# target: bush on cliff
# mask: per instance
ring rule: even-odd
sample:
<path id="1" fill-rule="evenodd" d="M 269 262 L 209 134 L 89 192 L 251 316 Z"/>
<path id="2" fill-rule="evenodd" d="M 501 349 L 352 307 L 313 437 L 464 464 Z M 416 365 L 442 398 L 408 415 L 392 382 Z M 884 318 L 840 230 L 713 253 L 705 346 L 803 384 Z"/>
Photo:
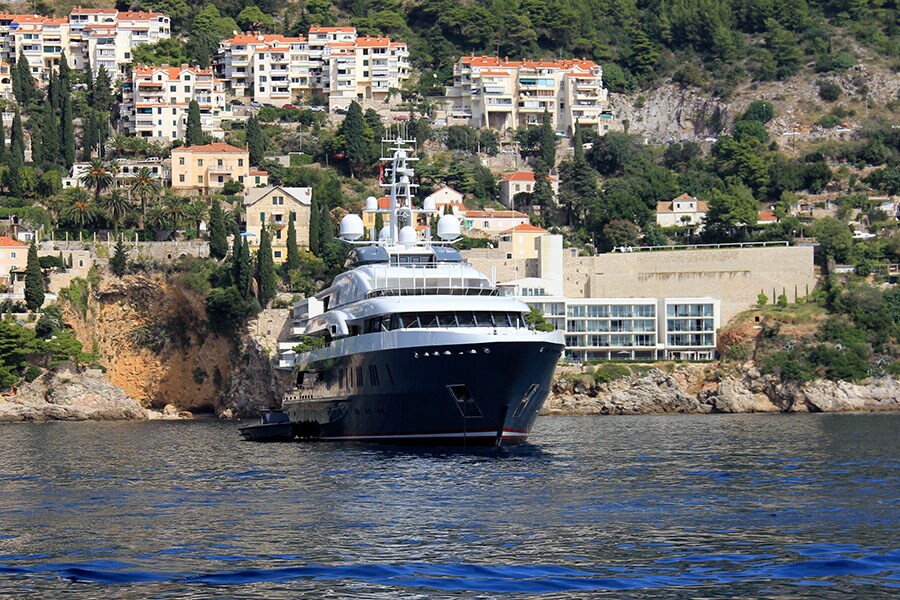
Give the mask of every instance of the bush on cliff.
<path id="1" fill-rule="evenodd" d="M 214 288 L 206 298 L 205 305 L 210 329 L 219 333 L 228 334 L 235 332 L 244 322 L 251 312 L 251 306 L 234 285 L 226 288 Z"/>
<path id="2" fill-rule="evenodd" d="M 606 384 L 630 375 L 631 371 L 627 366 L 613 363 L 599 366 L 593 374 L 594 381 L 598 384 Z"/>

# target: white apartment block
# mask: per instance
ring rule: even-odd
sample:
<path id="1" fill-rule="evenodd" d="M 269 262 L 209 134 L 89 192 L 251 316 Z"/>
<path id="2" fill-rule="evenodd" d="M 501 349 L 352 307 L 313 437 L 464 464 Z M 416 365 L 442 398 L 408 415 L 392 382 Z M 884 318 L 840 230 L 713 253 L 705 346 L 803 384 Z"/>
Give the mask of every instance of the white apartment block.
<path id="1" fill-rule="evenodd" d="M 23 53 L 36 80 L 41 84 L 47 80 L 50 70 L 58 66 L 61 55 L 65 52 L 71 69 L 81 71 L 91 70 L 95 77 L 102 66 L 114 80 L 123 73 L 123 66 L 131 62 L 133 49 L 140 44 L 151 44 L 171 36 L 169 17 L 161 13 L 75 7 L 68 17 L 60 18 L 32 15 L 0 13 L 0 59 L 11 64 Z"/>
<path id="2" fill-rule="evenodd" d="M 585 60 L 531 61 L 511 61 L 494 57 L 461 57 L 454 66 L 454 84 L 446 90 L 451 124 L 460 122 L 476 127 L 487 127 L 500 131 L 541 124 L 543 113 L 547 110 L 557 131 L 571 132 L 577 122 L 582 126 L 603 133 L 609 130 L 613 115 L 608 111 L 608 94 L 602 83 L 602 68 L 594 62 Z"/>
<path id="3" fill-rule="evenodd" d="M 242 34 L 221 42 L 217 59 L 217 72 L 227 81 L 230 93 L 248 96 L 261 103 L 282 106 L 301 101 L 304 96 L 319 92 L 327 98 L 331 109 L 348 106 L 354 100 L 387 103 L 392 89 L 397 89 L 409 76 L 409 53 L 406 44 L 386 37 L 357 37 L 355 27 L 310 27 L 309 38 Z"/>
<path id="4" fill-rule="evenodd" d="M 125 133 L 139 137 L 170 141 L 176 139 L 184 139 L 186 135 L 189 104 L 193 99 L 199 103 L 201 126 L 204 133 L 219 139 L 223 139 L 222 118 L 230 114 L 230 107 L 226 102 L 223 82 L 213 76 L 213 70 L 184 65 L 177 67 L 163 66 L 156 67 L 137 66 L 132 70 L 131 79 L 123 83 L 123 99 L 121 105 L 121 118 Z"/>

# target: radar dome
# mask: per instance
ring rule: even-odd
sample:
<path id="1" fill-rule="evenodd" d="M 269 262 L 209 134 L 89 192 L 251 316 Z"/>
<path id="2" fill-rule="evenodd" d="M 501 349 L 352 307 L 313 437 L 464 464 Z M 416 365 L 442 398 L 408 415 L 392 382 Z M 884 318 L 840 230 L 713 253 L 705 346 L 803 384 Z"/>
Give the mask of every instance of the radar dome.
<path id="1" fill-rule="evenodd" d="M 348 214 L 342 218 L 340 225 L 340 237 L 347 240 L 353 241 L 363 236 L 364 232 L 364 226 L 362 220 L 358 215 L 352 214 Z"/>
<path id="2" fill-rule="evenodd" d="M 374 211 L 378 209 L 378 203 L 377 199 L 373 196 L 369 196 L 365 202 L 365 211 L 369 212 Z"/>
<path id="3" fill-rule="evenodd" d="M 432 211 L 436 210 L 436 206 L 435 202 L 433 198 L 428 197 L 424 199 L 423 205 L 423 209 L 427 211 Z"/>
<path id="4" fill-rule="evenodd" d="M 460 236 L 460 224 L 458 219 L 452 215 L 448 214 L 442 216 L 438 221 L 438 236 L 443 240 L 448 241 L 456 238 Z"/>
<path id="5" fill-rule="evenodd" d="M 383 226 L 378 235 L 378 241 L 388 241 L 390 237 L 390 229 L 389 225 Z"/>
<path id="6" fill-rule="evenodd" d="M 400 229 L 399 234 L 399 244 L 411 244 L 415 243 L 417 239 L 415 229 L 411 226 L 407 225 Z"/>

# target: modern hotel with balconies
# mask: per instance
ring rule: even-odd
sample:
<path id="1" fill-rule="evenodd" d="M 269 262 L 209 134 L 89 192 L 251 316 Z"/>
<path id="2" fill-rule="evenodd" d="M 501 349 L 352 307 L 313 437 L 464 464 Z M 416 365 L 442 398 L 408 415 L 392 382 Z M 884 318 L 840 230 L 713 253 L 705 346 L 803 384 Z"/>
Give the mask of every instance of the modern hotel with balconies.
<path id="1" fill-rule="evenodd" d="M 487 127 L 500 131 L 522 127 L 540 125 L 545 109 L 551 117 L 556 131 L 570 132 L 577 122 L 582 127 L 594 129 L 601 133 L 608 131 L 612 117 L 608 109 L 607 91 L 602 84 L 602 68 L 591 61 L 582 60 L 534 61 L 512 61 L 495 57 L 471 56 L 460 58 L 454 66 L 454 84 L 445 91 L 449 106 L 450 123 L 462 123 L 477 127 Z"/>

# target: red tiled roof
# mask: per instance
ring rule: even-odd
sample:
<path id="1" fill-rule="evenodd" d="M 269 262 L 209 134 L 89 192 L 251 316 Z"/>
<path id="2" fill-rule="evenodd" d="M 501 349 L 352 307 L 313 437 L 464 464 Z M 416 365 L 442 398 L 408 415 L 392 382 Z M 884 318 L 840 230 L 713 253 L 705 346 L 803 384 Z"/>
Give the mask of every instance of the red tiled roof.
<path id="1" fill-rule="evenodd" d="M 216 142 L 204 145 L 200 145 L 180 147 L 173 150 L 173 152 L 212 153 L 248 153 L 247 149 L 239 148 L 223 142 Z"/>
<path id="2" fill-rule="evenodd" d="M 367 36 L 365 37 L 357 38 L 355 41 L 355 45 L 359 47 L 386 47 L 390 46 L 390 37 L 380 37 L 382 36 L 374 37 Z"/>
<path id="3" fill-rule="evenodd" d="M 777 217 L 774 212 L 770 211 L 759 211 L 758 216 L 758 221 L 768 222 L 777 221 Z"/>
<path id="4" fill-rule="evenodd" d="M 251 170 L 250 172 L 249 170 L 249 175 L 268 175 L 268 171 L 258 170 Z"/>
<path id="5" fill-rule="evenodd" d="M 474 67 L 512 67 L 535 68 L 556 68 L 564 70 L 569 70 L 575 68 L 588 71 L 595 69 L 599 66 L 591 60 L 572 59 L 551 61 L 545 60 L 535 60 L 511 61 L 507 59 L 500 59 L 499 57 L 481 56 L 464 56 L 459 59 L 464 64 L 468 64 Z"/>
<path id="6" fill-rule="evenodd" d="M 468 218 L 528 218 L 527 214 L 516 211 L 500 211 L 489 210 L 485 211 L 467 211 L 466 216 Z"/>
<path id="7" fill-rule="evenodd" d="M 513 227 L 502 232 L 503 233 L 519 232 L 523 232 L 546 233 L 547 231 L 539 227 L 534 226 L 530 224 L 520 224 Z"/>
<path id="8" fill-rule="evenodd" d="M 0 247 L 23 247 L 28 245 L 13 238 L 5 236 L 0 236 Z"/>
<path id="9" fill-rule="evenodd" d="M 308 33 L 355 33 L 356 31 L 355 27 L 331 27 L 311 26 Z"/>
<path id="10" fill-rule="evenodd" d="M 534 172 L 528 171 L 519 171 L 509 175 L 505 178 L 500 181 L 500 183 L 511 181 L 533 182 L 535 179 Z M 548 176 L 547 179 L 554 182 L 557 178 L 552 176 Z"/>

